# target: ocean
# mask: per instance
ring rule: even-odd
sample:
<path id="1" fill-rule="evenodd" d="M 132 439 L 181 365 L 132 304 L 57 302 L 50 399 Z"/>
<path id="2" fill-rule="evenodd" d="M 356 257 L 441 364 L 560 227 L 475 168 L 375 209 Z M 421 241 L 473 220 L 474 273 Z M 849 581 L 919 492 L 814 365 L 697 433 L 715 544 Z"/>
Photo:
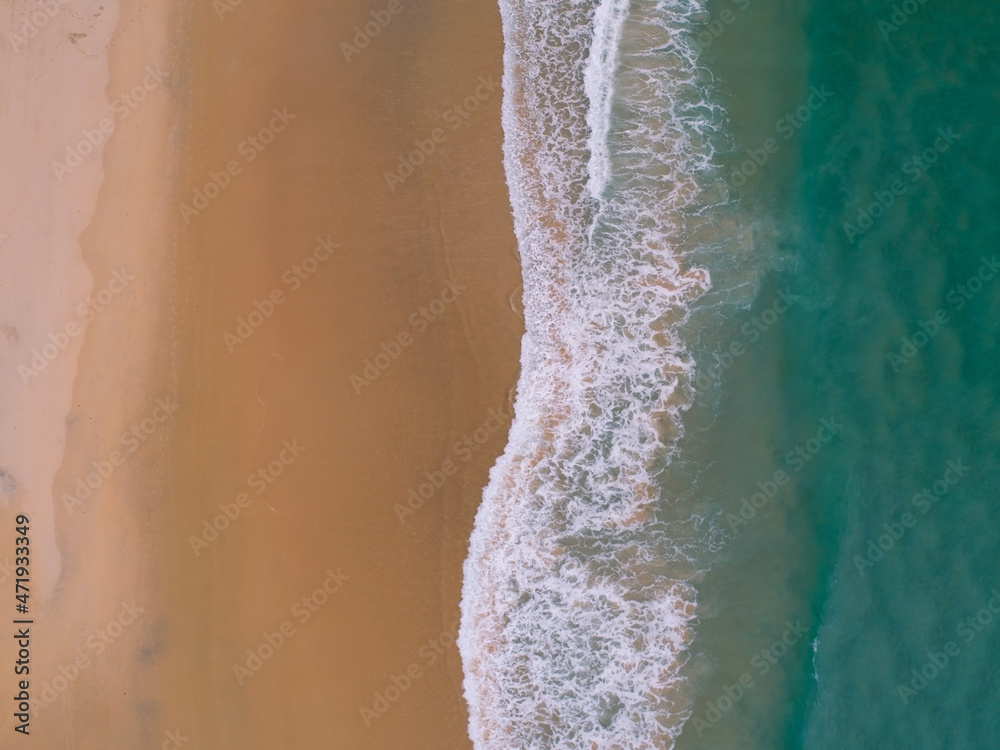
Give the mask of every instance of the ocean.
<path id="1" fill-rule="evenodd" d="M 982 2 L 795 0 L 501 0 L 505 42 L 503 122 L 505 166 L 522 267 L 526 329 L 510 442 L 489 476 L 465 563 L 460 640 L 472 739 L 477 748 L 994 748 L 1000 743 L 1000 595 L 998 473 L 1000 270 L 996 254 L 999 148 L 988 127 L 1000 114 L 997 6 Z"/>

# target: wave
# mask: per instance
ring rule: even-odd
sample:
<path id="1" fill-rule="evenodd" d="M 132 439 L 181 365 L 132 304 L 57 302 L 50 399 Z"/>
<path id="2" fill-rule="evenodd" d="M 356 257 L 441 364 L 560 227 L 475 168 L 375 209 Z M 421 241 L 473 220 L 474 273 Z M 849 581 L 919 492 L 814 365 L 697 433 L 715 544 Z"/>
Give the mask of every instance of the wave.
<path id="1" fill-rule="evenodd" d="M 590 103 L 587 118 L 590 136 L 589 186 L 592 197 L 599 199 L 610 178 L 610 156 L 608 152 L 608 137 L 611 120 L 611 108 L 615 74 L 618 68 L 619 48 L 623 26 L 628 14 L 630 0 L 605 0 L 596 8 L 593 24 L 593 40 L 584 73 L 584 88 Z"/>
<path id="2" fill-rule="evenodd" d="M 692 18 L 705 11 L 698 0 L 501 0 L 505 45 L 503 122 L 505 166 L 522 262 L 525 326 L 520 379 L 508 446 L 492 470 L 474 528 L 465 567 L 459 644 L 470 711 L 470 735 L 478 750 L 521 748 L 661 748 L 671 746 L 692 708 L 680 671 L 697 612 L 691 554 L 671 539 L 655 467 L 671 460 L 681 429 L 680 415 L 691 400 L 694 364 L 677 331 L 687 320 L 691 304 L 711 286 L 709 273 L 688 260 L 715 205 L 702 183 L 713 167 L 713 139 L 721 130 L 724 117 L 703 80 L 691 39 Z"/>

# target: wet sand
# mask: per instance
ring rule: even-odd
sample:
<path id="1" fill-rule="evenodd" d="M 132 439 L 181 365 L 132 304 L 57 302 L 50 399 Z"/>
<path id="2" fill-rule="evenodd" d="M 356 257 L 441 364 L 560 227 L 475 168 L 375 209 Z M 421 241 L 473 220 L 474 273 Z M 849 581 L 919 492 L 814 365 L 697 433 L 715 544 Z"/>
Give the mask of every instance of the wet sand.
<path id="1" fill-rule="evenodd" d="M 160 747 L 165 741 L 193 748 L 470 748 L 455 635 L 466 542 L 489 468 L 505 444 L 522 328 L 518 305 L 519 270 L 501 161 L 500 88 L 502 45 L 499 14 L 493 3 L 411 2 L 242 4 L 221 15 L 210 3 L 171 8 L 125 2 L 120 23 L 136 18 L 112 48 L 110 90 L 135 76 L 136 63 L 161 47 L 171 69 L 164 101 L 116 133 L 105 153 L 105 184 L 81 246 L 96 287 L 123 262 L 135 277 L 122 301 L 97 317 L 85 335 L 67 423 L 66 453 L 54 484 L 56 538 L 62 555 L 62 576 L 42 618 L 38 681 L 53 685 L 55 700 L 33 719 L 33 734 L 42 747 Z M 118 447 L 128 426 L 137 425 L 137 448 L 90 497 L 78 504 L 57 499 Z M 353 37 L 368 20 L 380 29 L 363 47 Z M 81 653 L 87 662 L 70 681 L 65 671 Z"/>

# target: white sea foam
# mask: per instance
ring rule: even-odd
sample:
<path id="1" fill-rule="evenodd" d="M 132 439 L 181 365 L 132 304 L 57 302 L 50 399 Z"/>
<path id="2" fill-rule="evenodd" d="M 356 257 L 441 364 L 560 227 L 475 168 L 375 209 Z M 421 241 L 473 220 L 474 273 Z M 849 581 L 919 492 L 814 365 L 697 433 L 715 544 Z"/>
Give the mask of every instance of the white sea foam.
<path id="1" fill-rule="evenodd" d="M 504 108 L 505 164 L 523 266 L 526 333 L 522 345 L 522 369 L 508 447 L 492 471 L 475 524 L 465 568 L 460 637 L 472 738 L 478 750 L 545 748 L 669 748 L 691 710 L 680 672 L 696 612 L 689 557 L 671 541 L 653 466 L 671 455 L 690 391 L 693 363 L 677 333 L 692 302 L 710 286 L 709 274 L 684 259 L 709 204 L 697 176 L 713 164 L 712 140 L 722 116 L 704 89 L 687 34 L 691 15 L 703 10 L 698 0 L 501 0 L 505 38 Z"/>
<path id="2" fill-rule="evenodd" d="M 587 122 L 590 132 L 589 186 L 591 195 L 599 199 L 610 178 L 610 157 L 607 140 L 611 121 L 611 109 L 615 75 L 617 71 L 622 28 L 629 12 L 629 0 L 603 0 L 595 11 L 593 39 L 584 74 L 584 87 L 590 103 L 587 115 Z"/>

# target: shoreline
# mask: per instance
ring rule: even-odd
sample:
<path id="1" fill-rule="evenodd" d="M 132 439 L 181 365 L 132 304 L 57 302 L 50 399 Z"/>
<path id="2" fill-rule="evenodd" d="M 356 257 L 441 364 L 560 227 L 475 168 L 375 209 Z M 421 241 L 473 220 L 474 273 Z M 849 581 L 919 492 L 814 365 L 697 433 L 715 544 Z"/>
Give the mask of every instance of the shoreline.
<path id="1" fill-rule="evenodd" d="M 168 686 L 192 680 L 214 696 L 215 709 L 179 688 L 161 698 L 167 714 L 193 716 L 192 733 L 250 747 L 312 747 L 320 736 L 358 747 L 403 746 L 420 737 L 433 746 L 468 747 L 460 661 L 453 645 L 465 548 L 488 469 L 505 442 L 506 425 L 476 433 L 494 410 L 502 409 L 517 376 L 520 330 L 508 304 L 521 270 L 503 248 L 514 246 L 500 155 L 499 96 L 475 99 L 494 110 L 493 131 L 484 115 L 443 135 L 443 116 L 480 84 L 478 77 L 453 71 L 453 55 L 476 56 L 499 79 L 499 15 L 492 9 L 463 11 L 438 3 L 404 8 L 362 52 L 347 63 L 331 52 L 322 67 L 296 49 L 337 49 L 330 41 L 301 37 L 302 28 L 351 28 L 362 7 L 317 10 L 315 6 L 239 12 L 240 35 L 220 38 L 212 15 L 195 22 L 193 69 L 221 71 L 192 92 L 193 122 L 212 121 L 213 131 L 191 132 L 191 165 L 177 192 L 179 201 L 232 159 L 241 168 L 202 209 L 185 224 L 183 297 L 207 302 L 182 312 L 179 337 L 197 343 L 179 363 L 180 393 L 188 392 L 194 416 L 177 434 L 174 495 L 191 499 L 175 506 L 170 535 L 184 539 L 166 566 L 172 610 L 187 612 L 189 621 L 177 625 L 177 643 L 200 643 L 197 651 L 165 650 Z M 245 38 L 264 39 L 272 56 L 284 61 L 280 69 L 240 69 L 238 80 L 209 58 L 242 59 Z M 426 132 L 437 146 L 402 184 L 387 185 L 383 175 Z M 268 127 L 275 107 L 294 118 L 253 160 L 241 160 L 239 146 L 258 127 Z M 400 520 L 394 508 L 428 475 L 440 485 L 412 516 Z M 279 192 L 288 164 L 309 165 L 291 202 Z M 440 469 L 468 434 L 478 449 L 445 477 Z M 496 52 L 476 48 L 475 29 L 493 14 Z M 249 719 L 277 706 L 290 722 L 286 727 Z M 279 457 L 289 444 L 302 447 L 293 464 Z M 190 541 L 198 531 L 209 546 L 193 556 Z M 321 237 L 325 247 L 313 267 L 306 262 Z M 396 67 L 403 57 L 423 61 L 412 70 Z M 237 96 L 248 116 L 231 116 Z M 246 476 L 265 477 L 258 494 Z M 200 636 L 201 623 L 213 623 L 212 637 Z"/>

